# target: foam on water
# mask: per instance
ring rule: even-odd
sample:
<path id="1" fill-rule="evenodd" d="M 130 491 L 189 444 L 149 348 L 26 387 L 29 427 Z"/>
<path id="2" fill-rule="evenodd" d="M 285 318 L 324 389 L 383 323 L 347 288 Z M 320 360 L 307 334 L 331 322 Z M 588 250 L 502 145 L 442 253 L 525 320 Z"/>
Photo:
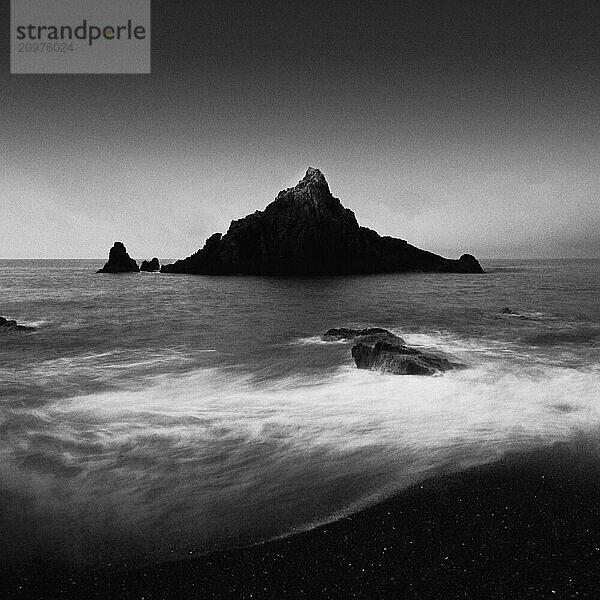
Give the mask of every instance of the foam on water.
<path id="1" fill-rule="evenodd" d="M 168 349 L 148 349 L 143 352 L 131 352 L 124 350 L 116 350 L 98 353 L 89 353 L 77 356 L 62 357 L 41 362 L 29 372 L 36 378 L 51 378 L 61 373 L 97 374 L 104 371 L 114 377 L 119 375 L 115 372 L 123 370 L 134 370 L 141 367 L 163 366 L 172 363 L 179 363 L 192 360 L 187 355 L 175 348 Z M 207 353 L 215 350 L 202 350 Z"/>
<path id="2" fill-rule="evenodd" d="M 75 561 L 130 561 L 159 560 L 280 535 L 331 519 L 389 494 L 434 473 L 491 461 L 506 451 L 563 439 L 600 426 L 600 406 L 597 401 L 600 369 L 579 370 L 491 361 L 470 369 L 448 373 L 441 377 L 398 377 L 344 367 L 326 380 L 295 376 L 258 383 L 249 376 L 236 376 L 218 369 L 200 369 L 181 376 L 157 375 L 141 389 L 125 389 L 58 400 L 40 409 L 11 411 L 1 420 L 0 466 L 2 488 L 21 498 L 20 504 L 5 507 L 5 518 L 15 518 L 27 507 L 26 530 L 19 534 L 53 541 Z M 4 544 L 18 545 L 9 531 Z"/>
<path id="3" fill-rule="evenodd" d="M 25 326 L 38 328 L 43 327 L 52 323 L 52 322 L 53 321 L 44 319 L 32 320 L 25 320 L 17 319 L 17 320 L 21 325 L 25 325 Z"/>
<path id="4" fill-rule="evenodd" d="M 323 340 L 321 336 L 309 336 L 296 339 L 289 343 L 289 345 L 307 346 L 316 345 L 344 344 L 348 344 L 350 341 L 342 339 L 338 340 Z"/>

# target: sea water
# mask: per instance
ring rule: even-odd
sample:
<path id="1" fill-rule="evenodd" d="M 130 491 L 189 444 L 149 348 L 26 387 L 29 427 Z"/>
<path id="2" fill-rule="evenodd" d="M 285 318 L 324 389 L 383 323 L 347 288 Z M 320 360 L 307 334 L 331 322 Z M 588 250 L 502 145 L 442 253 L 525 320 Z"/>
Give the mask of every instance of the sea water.
<path id="1" fill-rule="evenodd" d="M 5 261 L 0 261 L 0 315 L 36 327 L 34 333 L 0 333 L 0 556 L 17 565 L 48 556 L 71 567 L 125 568 L 283 536 L 328 521 L 389 496 L 429 476 L 492 461 L 505 453 L 578 437 L 595 437 L 600 423 L 600 260 L 482 260 L 486 274 L 406 274 L 317 278 L 213 277 L 147 273 L 116 275 L 94 273 L 103 261 Z M 355 369 L 348 343 L 324 343 L 320 337 L 329 327 L 387 327 L 413 346 L 464 362 L 467 368 L 432 377 L 384 375 Z M 516 314 L 500 313 L 507 306 Z"/>

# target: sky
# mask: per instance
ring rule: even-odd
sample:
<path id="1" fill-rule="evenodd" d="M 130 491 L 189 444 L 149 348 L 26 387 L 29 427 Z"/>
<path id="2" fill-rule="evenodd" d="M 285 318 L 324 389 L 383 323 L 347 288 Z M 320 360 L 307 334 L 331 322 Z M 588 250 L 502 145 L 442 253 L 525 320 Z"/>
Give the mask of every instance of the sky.
<path id="1" fill-rule="evenodd" d="M 452 258 L 468 252 L 481 258 L 600 257 L 600 6 L 594 2 L 546 3 L 478 0 L 401 2 L 340 0 L 291 2 L 236 0 L 179 1 L 153 0 L 152 75 L 9 75 L 8 1 L 0 10 L 3 37 L 0 76 L 0 258 L 102 258 L 116 239 L 124 242 L 133 258 L 180 258 L 195 252 L 214 231 L 226 232 L 230 221 L 265 207 L 283 189 L 295 185 L 310 165 L 323 170 L 333 194 L 355 213 L 360 224 Z"/>

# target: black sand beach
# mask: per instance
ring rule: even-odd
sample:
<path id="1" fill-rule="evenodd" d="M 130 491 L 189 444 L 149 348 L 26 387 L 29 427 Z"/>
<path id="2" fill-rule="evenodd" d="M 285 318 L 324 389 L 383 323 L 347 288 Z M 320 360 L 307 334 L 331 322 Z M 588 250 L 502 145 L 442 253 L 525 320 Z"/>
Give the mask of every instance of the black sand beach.
<path id="1" fill-rule="evenodd" d="M 432 478 L 385 502 L 337 522 L 292 537 L 249 548 L 219 552 L 189 560 L 150 567 L 140 571 L 80 576 L 59 576 L 57 570 L 13 571 L 2 576 L 13 598 L 121 598 L 125 599 L 192 598 L 473 598 L 499 599 L 552 598 L 597 598 L 600 593 L 600 465 L 597 443 L 585 439 L 506 457 L 501 461 L 448 476 Z"/>

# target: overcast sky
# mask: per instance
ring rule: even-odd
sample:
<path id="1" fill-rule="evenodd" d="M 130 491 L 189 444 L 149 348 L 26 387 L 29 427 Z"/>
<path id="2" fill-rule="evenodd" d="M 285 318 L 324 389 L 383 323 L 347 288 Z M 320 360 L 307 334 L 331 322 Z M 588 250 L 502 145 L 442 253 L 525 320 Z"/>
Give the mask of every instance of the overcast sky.
<path id="1" fill-rule="evenodd" d="M 211 233 L 226 230 L 231 220 L 265 207 L 281 189 L 295 185 L 309 165 L 323 170 L 334 195 L 355 212 L 361 224 L 453 258 L 467 251 L 479 257 L 521 257 L 600 256 L 600 7 L 595 2 L 550 4 L 505 1 L 408 2 L 304 1 L 300 3 L 229 0 L 175 2 L 153 0 L 153 74 L 134 76 L 9 76 L 7 2 L 0 16 L 5 40 L 0 68 L 0 257 L 104 258 L 115 239 L 123 241 L 134 258 L 179 258 L 196 251 Z"/>

